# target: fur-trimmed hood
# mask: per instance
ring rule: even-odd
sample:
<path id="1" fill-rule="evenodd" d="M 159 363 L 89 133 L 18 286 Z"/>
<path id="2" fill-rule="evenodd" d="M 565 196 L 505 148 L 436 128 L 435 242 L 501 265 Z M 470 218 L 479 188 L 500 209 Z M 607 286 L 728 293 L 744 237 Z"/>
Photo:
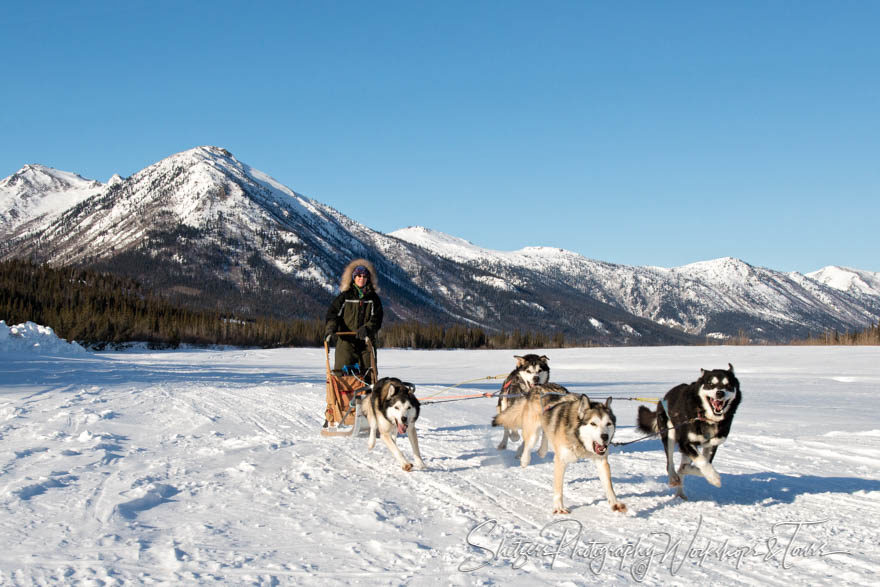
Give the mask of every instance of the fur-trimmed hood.
<path id="1" fill-rule="evenodd" d="M 351 261 L 344 269 L 340 282 L 340 291 L 345 292 L 350 288 L 353 282 L 352 277 L 352 273 L 357 266 L 362 265 L 366 267 L 370 274 L 370 284 L 373 290 L 378 293 L 379 289 L 377 273 L 372 263 L 365 259 L 360 258 Z"/>

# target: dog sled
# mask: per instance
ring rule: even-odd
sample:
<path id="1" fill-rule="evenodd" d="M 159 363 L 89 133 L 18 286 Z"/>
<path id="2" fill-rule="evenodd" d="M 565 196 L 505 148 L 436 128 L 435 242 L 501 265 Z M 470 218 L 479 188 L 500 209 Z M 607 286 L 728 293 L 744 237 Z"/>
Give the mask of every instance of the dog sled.
<path id="1" fill-rule="evenodd" d="M 365 372 L 359 373 L 349 370 L 340 374 L 330 369 L 330 337 L 328 336 L 324 343 L 327 380 L 326 387 L 326 400 L 325 421 L 320 433 L 324 436 L 357 436 L 362 428 L 366 426 L 366 418 L 362 411 L 359 397 L 365 394 L 378 379 L 375 350 L 371 341 L 368 337 L 366 341 L 370 356 L 371 364 Z M 346 335 L 355 335 L 355 332 L 338 332 L 335 336 Z"/>

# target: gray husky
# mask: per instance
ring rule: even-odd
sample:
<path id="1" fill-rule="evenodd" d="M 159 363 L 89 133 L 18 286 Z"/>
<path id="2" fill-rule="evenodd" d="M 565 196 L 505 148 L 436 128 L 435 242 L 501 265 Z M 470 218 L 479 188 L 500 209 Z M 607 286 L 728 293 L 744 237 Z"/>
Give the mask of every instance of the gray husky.
<path id="1" fill-rule="evenodd" d="M 610 407 L 611 397 L 604 404 L 591 402 L 586 395 L 576 394 L 557 395 L 556 393 L 542 395 L 537 391 L 547 386 L 538 386 L 525 403 L 517 409 L 506 411 L 496 417 L 492 425 L 506 425 L 508 419 L 518 418 L 522 428 L 524 449 L 521 462 L 523 467 L 528 466 L 530 449 L 537 441 L 538 435 L 543 431 L 539 456 L 544 457 L 548 449 L 548 442 L 554 453 L 554 513 L 566 514 L 570 512 L 563 503 L 563 481 L 567 465 L 581 459 L 588 458 L 594 461 L 612 511 L 626 512 L 626 506 L 618 500 L 613 489 L 608 458 L 608 449 L 616 429 L 616 419 Z M 549 384 L 553 389 L 562 387 Z"/>

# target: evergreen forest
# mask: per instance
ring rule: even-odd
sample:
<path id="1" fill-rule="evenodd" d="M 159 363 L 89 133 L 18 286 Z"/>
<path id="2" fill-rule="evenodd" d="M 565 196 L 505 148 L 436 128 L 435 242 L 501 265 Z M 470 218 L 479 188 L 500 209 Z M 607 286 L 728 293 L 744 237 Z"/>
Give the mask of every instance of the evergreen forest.
<path id="1" fill-rule="evenodd" d="M 133 342 L 145 342 L 154 347 L 176 347 L 181 344 L 251 346 L 267 348 L 295 346 L 319 346 L 323 344 L 324 318 L 286 320 L 258 315 L 241 315 L 181 306 L 146 290 L 139 282 L 129 277 L 72 266 L 53 267 L 20 260 L 0 261 L 0 319 L 12 324 L 29 321 L 52 327 L 58 336 L 94 348 Z M 480 328 L 455 325 L 426 324 L 411 321 L 385 323 L 379 334 L 378 346 L 429 349 L 454 348 L 539 348 L 562 347 L 565 343 L 563 336 L 518 331 L 488 335 Z"/>

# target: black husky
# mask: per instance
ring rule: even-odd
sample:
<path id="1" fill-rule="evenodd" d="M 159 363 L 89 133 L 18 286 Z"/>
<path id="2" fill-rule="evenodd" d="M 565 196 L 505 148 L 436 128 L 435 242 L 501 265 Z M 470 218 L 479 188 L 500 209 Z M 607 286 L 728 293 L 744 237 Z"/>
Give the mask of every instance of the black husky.
<path id="1" fill-rule="evenodd" d="M 682 476 L 690 474 L 702 475 L 709 483 L 717 487 L 721 487 L 721 479 L 712 464 L 717 448 L 728 436 L 735 412 L 741 400 L 740 384 L 734 374 L 733 367 L 730 363 L 728 369 L 702 370 L 699 380 L 689 384 L 681 384 L 671 389 L 658 405 L 656 412 L 644 406 L 639 406 L 637 427 L 645 433 L 659 433 L 666 452 L 668 477 L 670 486 L 677 487 L 677 495 L 685 499 Z M 682 455 L 680 467 L 675 471 L 673 455 L 676 442 Z"/>

